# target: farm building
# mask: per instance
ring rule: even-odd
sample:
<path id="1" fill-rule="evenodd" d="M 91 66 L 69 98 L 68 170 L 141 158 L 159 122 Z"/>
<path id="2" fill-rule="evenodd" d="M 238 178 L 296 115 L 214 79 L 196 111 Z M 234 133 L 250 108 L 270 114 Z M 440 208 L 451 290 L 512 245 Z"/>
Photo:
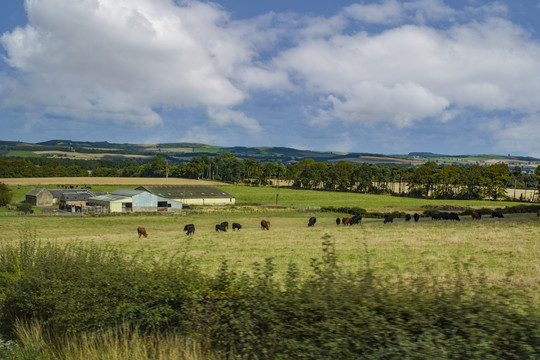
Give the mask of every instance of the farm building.
<path id="1" fill-rule="evenodd" d="M 48 189 L 48 191 L 52 194 L 53 198 L 53 204 L 59 204 L 60 202 L 60 198 L 61 198 L 63 194 L 81 194 L 85 192 L 86 192 L 91 195 L 89 197 L 98 195 L 98 194 L 94 192 L 90 192 L 89 190 L 85 189 Z"/>
<path id="2" fill-rule="evenodd" d="M 142 186 L 137 188 L 139 190 L 144 190 L 156 195 L 181 202 L 185 205 L 235 205 L 235 197 L 227 193 L 216 187 L 208 186 Z"/>
<path id="3" fill-rule="evenodd" d="M 143 190 L 120 189 L 109 194 L 89 198 L 87 202 L 88 206 L 95 206 L 104 208 L 108 212 L 114 213 L 129 212 L 173 211 L 182 209 L 182 203 L 177 201 L 160 197 Z"/>
<path id="4" fill-rule="evenodd" d="M 91 192 L 85 189 L 81 189 L 76 191 L 71 191 L 62 193 L 59 200 L 59 209 L 68 209 L 72 207 L 78 207 L 80 208 L 86 205 L 88 198 L 96 196 Z"/>
<path id="5" fill-rule="evenodd" d="M 34 188 L 25 194 L 25 202 L 30 204 L 34 206 L 49 206 L 53 204 L 53 197 L 51 193 L 47 189 L 43 188 Z"/>

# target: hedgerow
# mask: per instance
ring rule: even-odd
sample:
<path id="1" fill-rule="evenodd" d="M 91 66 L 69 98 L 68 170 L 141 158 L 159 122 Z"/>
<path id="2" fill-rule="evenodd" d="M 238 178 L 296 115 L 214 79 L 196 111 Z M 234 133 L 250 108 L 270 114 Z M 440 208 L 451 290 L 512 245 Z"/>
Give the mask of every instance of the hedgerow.
<path id="1" fill-rule="evenodd" d="M 506 286 L 492 287 L 480 276 L 470 274 L 466 263 L 457 263 L 455 273 L 442 281 L 428 271 L 410 279 L 399 275 L 382 277 L 371 270 L 366 254 L 366 265 L 354 272 L 342 270 L 329 235 L 323 237 L 322 256 L 311 263 L 312 272 L 307 276 L 300 277 L 296 265 L 292 263 L 281 281 L 277 279 L 272 258 L 256 265 L 252 273 L 234 273 L 225 260 L 216 275 L 203 275 L 186 254 L 180 254 L 167 262 L 151 264 L 124 257 L 113 249 L 78 245 L 61 246 L 37 241 L 31 236 L 26 236 L 16 244 L 0 244 L 0 338 L 11 339 L 16 321 L 38 321 L 52 334 L 91 332 L 98 329 L 115 329 L 126 324 L 142 331 L 179 332 L 208 343 L 224 358 L 267 359 L 532 359 L 540 357 L 540 316 L 538 308 L 526 294 Z"/>

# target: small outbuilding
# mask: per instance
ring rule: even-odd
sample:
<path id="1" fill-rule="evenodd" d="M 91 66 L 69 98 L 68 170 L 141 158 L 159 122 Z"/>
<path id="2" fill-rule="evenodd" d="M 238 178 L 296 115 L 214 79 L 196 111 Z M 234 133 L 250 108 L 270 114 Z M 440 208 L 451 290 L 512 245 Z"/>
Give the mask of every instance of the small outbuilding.
<path id="1" fill-rule="evenodd" d="M 144 190 L 161 197 L 178 201 L 185 205 L 235 205 L 235 197 L 216 187 L 210 186 L 141 186 L 136 189 L 139 190 Z"/>
<path id="2" fill-rule="evenodd" d="M 61 194 L 59 201 L 59 209 L 67 209 L 75 207 L 79 208 L 79 209 L 85 206 L 89 198 L 96 196 L 91 192 L 82 188 L 81 190 L 73 191 L 66 192 Z"/>
<path id="3" fill-rule="evenodd" d="M 34 188 L 25 194 L 25 202 L 30 204 L 34 206 L 51 206 L 53 203 L 53 197 L 51 193 L 47 189 L 43 188 Z"/>

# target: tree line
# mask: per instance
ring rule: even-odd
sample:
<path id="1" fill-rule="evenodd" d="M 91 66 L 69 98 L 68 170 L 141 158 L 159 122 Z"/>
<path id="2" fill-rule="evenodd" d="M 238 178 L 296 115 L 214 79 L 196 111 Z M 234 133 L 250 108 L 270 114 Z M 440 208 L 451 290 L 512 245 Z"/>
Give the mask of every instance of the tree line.
<path id="1" fill-rule="evenodd" d="M 419 167 L 345 162 L 317 162 L 312 159 L 307 159 L 287 165 L 273 162 L 261 162 L 252 158 L 238 159 L 231 153 L 224 152 L 214 157 L 203 155 L 197 155 L 188 162 L 170 164 L 164 156 L 156 156 L 147 162 L 100 160 L 80 160 L 45 158 L 0 158 L 0 178 L 33 177 L 80 177 L 84 176 L 107 177 L 172 177 L 215 180 L 232 183 L 248 183 L 256 185 L 274 185 L 276 180 L 287 181 L 287 185 L 299 189 L 312 189 L 379 194 L 388 194 L 446 199 L 503 199 L 507 188 L 532 189 L 540 190 L 540 166 L 531 174 L 524 174 L 518 165 L 511 169 L 505 164 L 458 166 L 442 166 L 430 161 Z"/>

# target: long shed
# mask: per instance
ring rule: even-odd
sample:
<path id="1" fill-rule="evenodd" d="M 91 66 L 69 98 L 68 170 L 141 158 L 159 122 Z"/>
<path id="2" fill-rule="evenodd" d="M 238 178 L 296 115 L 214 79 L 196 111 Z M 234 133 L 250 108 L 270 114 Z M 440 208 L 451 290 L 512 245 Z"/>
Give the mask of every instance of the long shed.
<path id="1" fill-rule="evenodd" d="M 143 190 L 121 189 L 108 194 L 89 198 L 87 202 L 88 206 L 99 206 L 104 208 L 109 212 L 113 213 L 124 212 L 142 212 L 165 211 L 174 211 L 182 209 L 182 203 L 171 199 L 160 197 Z"/>
<path id="2" fill-rule="evenodd" d="M 210 186 L 141 186 L 136 189 L 139 190 L 144 190 L 161 197 L 172 199 L 181 202 L 185 205 L 234 205 L 236 200 L 234 196 L 216 187 Z"/>

